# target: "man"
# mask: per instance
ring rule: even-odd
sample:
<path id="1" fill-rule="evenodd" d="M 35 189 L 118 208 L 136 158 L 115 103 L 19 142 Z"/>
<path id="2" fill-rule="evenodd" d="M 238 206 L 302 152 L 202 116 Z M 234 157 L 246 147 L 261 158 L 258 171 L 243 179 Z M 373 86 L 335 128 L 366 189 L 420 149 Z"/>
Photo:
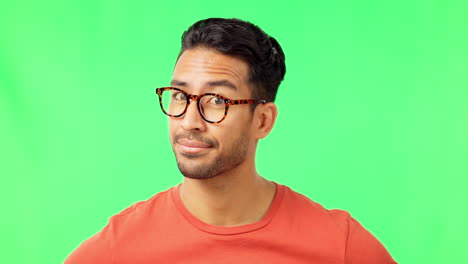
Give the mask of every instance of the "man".
<path id="1" fill-rule="evenodd" d="M 111 218 L 107 226 L 97 234 L 86 241 L 68 257 L 65 263 L 266 263 L 396 263 L 380 242 L 344 210 L 327 210 L 315 202 L 283 185 L 267 180 L 256 172 L 255 156 L 258 140 L 267 136 L 273 127 L 277 116 L 277 108 L 274 102 L 277 90 L 285 74 L 285 59 L 282 49 L 276 40 L 251 23 L 235 19 L 222 19 L 214 18 L 196 22 L 183 34 L 182 47 L 173 74 L 171 86 L 156 89 L 162 111 L 169 116 L 170 138 L 179 169 L 184 176 L 183 183 L 157 194 L 148 200 L 137 203 Z"/>

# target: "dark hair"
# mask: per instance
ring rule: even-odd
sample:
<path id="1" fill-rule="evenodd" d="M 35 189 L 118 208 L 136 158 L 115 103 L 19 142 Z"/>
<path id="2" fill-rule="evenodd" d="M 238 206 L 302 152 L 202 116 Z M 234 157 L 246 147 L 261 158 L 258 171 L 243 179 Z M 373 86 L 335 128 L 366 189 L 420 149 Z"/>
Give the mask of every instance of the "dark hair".
<path id="1" fill-rule="evenodd" d="M 249 66 L 249 81 L 252 85 L 252 97 L 255 99 L 263 99 L 269 102 L 274 102 L 278 88 L 285 75 L 285 56 L 278 42 L 272 37 L 268 35 L 257 26 L 249 22 L 237 19 L 209 18 L 196 22 L 185 31 L 182 36 L 182 46 L 179 56 L 186 50 L 191 48 L 202 47 L 212 48 L 225 54 L 238 57 L 244 60 Z"/>

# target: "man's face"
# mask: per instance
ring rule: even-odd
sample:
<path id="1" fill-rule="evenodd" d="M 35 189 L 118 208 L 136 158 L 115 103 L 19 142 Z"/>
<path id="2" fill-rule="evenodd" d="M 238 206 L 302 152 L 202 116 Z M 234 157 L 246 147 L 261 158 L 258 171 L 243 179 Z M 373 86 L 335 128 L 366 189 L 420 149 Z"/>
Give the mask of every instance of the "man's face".
<path id="1" fill-rule="evenodd" d="M 205 179 L 212 178 L 241 164 L 246 160 L 251 144 L 250 124 L 252 115 L 249 105 L 236 105 L 230 106 L 226 117 L 221 123 L 215 124 L 209 123 L 203 120 L 198 111 L 196 101 L 191 101 L 184 116 L 176 118 L 169 117 L 170 134 L 172 147 L 176 157 L 179 169 L 184 176 L 193 179 Z M 184 51 L 177 63 L 174 70 L 171 86 L 179 88 L 191 94 L 198 95 L 205 93 L 216 93 L 231 99 L 250 99 L 251 93 L 248 84 L 248 65 L 240 59 L 226 55 L 211 49 L 201 48 L 195 48 Z"/>

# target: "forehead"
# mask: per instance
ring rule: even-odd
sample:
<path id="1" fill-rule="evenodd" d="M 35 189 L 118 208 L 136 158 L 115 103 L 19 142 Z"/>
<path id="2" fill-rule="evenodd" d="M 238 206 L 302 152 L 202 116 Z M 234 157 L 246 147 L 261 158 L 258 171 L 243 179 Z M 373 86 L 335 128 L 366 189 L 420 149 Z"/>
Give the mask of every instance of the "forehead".
<path id="1" fill-rule="evenodd" d="M 226 55 L 213 49 L 203 48 L 193 48 L 183 52 L 176 64 L 173 74 L 173 83 L 196 90 L 203 89 L 209 86 L 212 88 L 213 84 L 221 84 L 213 86 L 226 86 L 227 88 L 233 88 L 239 92 L 247 88 L 248 76 L 248 64 L 241 59 L 233 56 Z M 221 85 L 228 83 L 232 83 L 235 87 L 228 87 L 230 85 Z"/>

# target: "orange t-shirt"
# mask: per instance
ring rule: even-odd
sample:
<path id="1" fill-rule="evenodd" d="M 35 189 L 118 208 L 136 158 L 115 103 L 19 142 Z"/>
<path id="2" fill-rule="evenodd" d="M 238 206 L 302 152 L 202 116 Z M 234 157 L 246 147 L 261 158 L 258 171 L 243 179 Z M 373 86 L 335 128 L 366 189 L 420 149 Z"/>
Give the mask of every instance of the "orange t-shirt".
<path id="1" fill-rule="evenodd" d="M 108 224 L 98 233 L 82 243 L 66 260 L 64 264 L 103 264 L 182 263 L 267 263 L 272 264 L 321 263 L 391 264 L 396 263 L 381 243 L 344 210 L 327 210 L 319 204 L 281 184 L 276 183 L 277 190 L 271 206 L 263 219 L 255 223 L 231 227 L 223 227 L 207 224 L 194 217 L 185 207 L 179 195 L 180 184 L 157 194 L 148 200 L 139 202 L 111 217 Z"/>

